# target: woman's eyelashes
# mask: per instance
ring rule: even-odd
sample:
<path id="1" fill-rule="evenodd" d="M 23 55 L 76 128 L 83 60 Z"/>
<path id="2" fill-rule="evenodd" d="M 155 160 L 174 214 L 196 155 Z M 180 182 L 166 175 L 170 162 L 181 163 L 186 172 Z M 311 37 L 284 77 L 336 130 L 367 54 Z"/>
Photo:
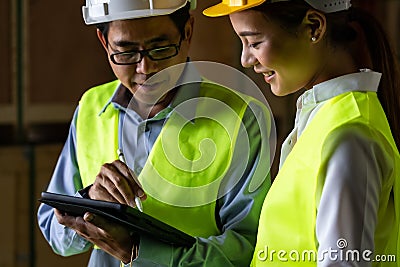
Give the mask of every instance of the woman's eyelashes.
<path id="1" fill-rule="evenodd" d="M 258 48 L 258 46 L 262 43 L 260 42 L 252 42 L 254 43 L 249 43 L 248 47 L 250 48 L 254 48 L 254 49 Z"/>

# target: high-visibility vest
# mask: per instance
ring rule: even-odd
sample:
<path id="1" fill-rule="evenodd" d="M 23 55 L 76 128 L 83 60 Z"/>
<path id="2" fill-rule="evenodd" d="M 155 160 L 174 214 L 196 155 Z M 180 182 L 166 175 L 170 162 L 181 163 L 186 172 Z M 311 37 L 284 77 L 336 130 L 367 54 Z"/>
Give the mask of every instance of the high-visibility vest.
<path id="1" fill-rule="evenodd" d="M 220 86 L 208 83 L 201 83 L 199 100 L 194 106 L 196 118 L 191 121 L 181 116 L 178 112 L 174 112 L 170 115 L 156 140 L 145 165 L 139 176 L 140 181 L 148 197 L 143 203 L 144 212 L 193 236 L 207 237 L 220 234 L 215 218 L 215 206 L 221 181 L 230 166 L 237 135 L 243 116 L 248 104 L 244 97 Z M 77 155 L 80 173 L 84 187 L 93 183 L 103 164 L 117 159 L 116 151 L 118 147 L 118 111 L 114 108 L 108 108 L 99 116 L 99 112 L 109 100 L 119 83 L 116 81 L 96 87 L 86 92 L 80 102 L 77 120 Z M 210 102 L 220 103 L 210 107 Z M 212 185 L 206 190 L 201 189 L 208 185 Z M 212 139 L 213 145 L 207 144 Z M 208 159 L 213 159 L 209 165 Z M 201 99 L 208 99 L 203 103 Z M 186 200 L 189 204 L 185 205 Z"/>
<path id="2" fill-rule="evenodd" d="M 395 168 L 390 177 L 385 177 L 382 182 L 382 189 L 379 201 L 378 219 L 374 236 L 375 248 L 375 255 L 397 255 L 397 262 L 400 262 L 400 246 L 399 229 L 400 207 L 400 157 L 391 133 L 386 117 L 375 92 L 350 92 L 336 96 L 323 105 L 301 135 L 283 164 L 266 197 L 261 211 L 256 248 L 253 257 L 252 266 L 317 266 L 318 258 L 317 252 L 318 246 L 316 239 L 316 227 L 317 205 L 323 185 L 318 184 L 317 179 L 323 172 L 324 160 L 321 156 L 326 142 L 331 142 L 329 136 L 333 131 L 352 124 L 373 134 L 374 138 L 393 158 Z M 394 262 L 372 262 L 372 266 L 399 266 Z M 366 255 L 369 258 L 374 259 L 374 255 Z"/>

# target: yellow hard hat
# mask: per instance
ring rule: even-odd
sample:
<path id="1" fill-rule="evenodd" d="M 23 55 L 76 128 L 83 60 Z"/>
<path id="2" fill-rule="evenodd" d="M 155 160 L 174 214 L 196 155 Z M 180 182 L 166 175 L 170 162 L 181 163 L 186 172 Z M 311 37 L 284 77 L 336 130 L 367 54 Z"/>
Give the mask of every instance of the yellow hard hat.
<path id="1" fill-rule="evenodd" d="M 247 9 L 261 4 L 267 0 L 224 0 L 220 3 L 215 5 L 208 8 L 203 11 L 203 14 L 210 17 L 215 17 L 227 15 L 232 13 L 235 12 Z"/>
<path id="2" fill-rule="evenodd" d="M 268 0 L 222 0 L 222 2 L 208 8 L 203 11 L 203 14 L 210 17 L 215 17 L 227 15 L 236 12 L 251 8 L 262 4 Z M 316 9 L 322 11 L 326 13 L 330 13 L 349 9 L 351 6 L 351 0 L 303 0 Z M 269 0 L 269 3 L 272 3 L 284 1 L 291 1 L 289 0 Z"/>

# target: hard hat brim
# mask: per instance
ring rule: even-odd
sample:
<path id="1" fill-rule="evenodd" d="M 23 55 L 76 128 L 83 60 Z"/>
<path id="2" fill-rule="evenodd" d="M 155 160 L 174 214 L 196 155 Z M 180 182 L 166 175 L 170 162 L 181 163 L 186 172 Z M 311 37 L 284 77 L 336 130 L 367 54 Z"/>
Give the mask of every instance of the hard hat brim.
<path id="1" fill-rule="evenodd" d="M 135 19 L 149 17 L 157 16 L 168 15 L 172 13 L 178 9 L 153 9 L 151 10 L 137 10 L 124 12 L 118 13 L 120 14 L 107 15 L 99 17 L 92 17 L 88 15 L 87 14 L 85 10 L 83 10 L 84 18 L 86 25 L 95 24 L 109 22 L 118 20 Z"/>
<path id="2" fill-rule="evenodd" d="M 261 4 L 267 0 L 248 0 L 248 3 L 244 5 L 240 6 L 231 6 L 224 3 L 220 3 L 203 10 L 203 14 L 206 16 L 212 17 L 216 17 L 228 15 L 232 13 L 237 12 L 248 9 L 252 7 L 257 6 Z"/>

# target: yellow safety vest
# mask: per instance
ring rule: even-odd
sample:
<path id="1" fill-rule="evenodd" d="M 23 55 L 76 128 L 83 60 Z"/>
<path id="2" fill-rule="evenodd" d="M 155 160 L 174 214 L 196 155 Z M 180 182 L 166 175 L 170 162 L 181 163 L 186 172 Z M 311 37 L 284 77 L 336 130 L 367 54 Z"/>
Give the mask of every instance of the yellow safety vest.
<path id="1" fill-rule="evenodd" d="M 199 99 L 211 99 L 227 105 L 231 111 L 220 106 L 210 110 L 208 103 L 200 101 L 192 108 L 196 110 L 196 119 L 192 122 L 183 117 L 177 112 L 172 112 L 156 140 L 145 165 L 139 176 L 142 185 L 148 197 L 143 203 L 144 212 L 193 236 L 207 237 L 220 234 L 215 219 L 215 202 L 220 184 L 222 178 L 229 168 L 236 139 L 243 115 L 248 105 L 244 98 L 235 93 L 220 86 L 208 83 L 201 83 Z M 114 161 L 117 157 L 116 151 L 118 147 L 118 111 L 113 108 L 107 108 L 102 115 L 98 114 L 110 98 L 119 84 L 118 80 L 110 83 L 96 87 L 86 92 L 80 102 L 77 120 L 77 155 L 80 173 L 84 187 L 93 183 L 95 178 L 99 171 L 102 164 Z M 211 184 L 212 186 L 206 190 L 196 190 Z M 202 204 L 193 207 L 192 199 Z M 211 119 L 206 118 L 212 110 Z M 211 139 L 214 145 L 206 144 Z M 211 158 L 212 164 L 206 161 Z M 190 204 L 185 206 L 185 200 Z M 206 201 L 210 198 L 214 201 Z"/>
<path id="2" fill-rule="evenodd" d="M 397 255 L 397 262 L 400 262 L 400 244 L 399 229 L 400 207 L 400 157 L 383 110 L 375 92 L 348 92 L 335 97 L 324 104 L 304 131 L 288 156 L 272 185 L 265 199 L 260 217 L 256 248 L 253 257 L 252 266 L 317 266 L 318 259 L 316 237 L 316 225 L 317 207 L 322 185 L 318 185 L 317 178 L 322 174 L 324 163 L 321 157 L 324 148 L 324 144 L 328 139 L 329 134 L 343 126 L 353 124 L 364 126 L 376 137 L 376 141 L 389 150 L 395 162 L 392 177 L 384 177 L 379 205 L 377 227 L 375 233 L 375 255 Z M 372 262 L 372 266 L 399 266 L 394 262 Z M 373 259 L 374 255 L 366 255 Z"/>

